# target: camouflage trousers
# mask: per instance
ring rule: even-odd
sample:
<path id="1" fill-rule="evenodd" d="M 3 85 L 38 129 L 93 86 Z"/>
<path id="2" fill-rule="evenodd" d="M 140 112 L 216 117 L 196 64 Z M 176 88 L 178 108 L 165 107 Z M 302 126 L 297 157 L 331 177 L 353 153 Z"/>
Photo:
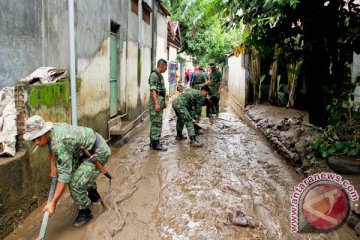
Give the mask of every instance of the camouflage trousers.
<path id="1" fill-rule="evenodd" d="M 218 97 L 219 101 L 218 104 L 211 106 L 207 106 L 206 111 L 206 116 L 210 118 L 211 116 L 211 115 L 215 114 L 218 115 L 219 113 L 220 96 L 220 94 L 219 93 L 215 93 L 217 94 L 213 94 L 210 96 L 214 96 Z"/>
<path id="2" fill-rule="evenodd" d="M 101 136 L 99 146 L 95 151 L 94 156 L 91 160 L 86 159 L 72 172 L 72 177 L 68 185 L 71 196 L 73 199 L 77 208 L 82 209 L 88 208 L 91 204 L 91 200 L 88 196 L 87 189 L 90 188 L 96 188 L 96 183 L 95 181 L 100 172 L 92 160 L 98 160 L 103 166 L 107 162 L 111 154 L 111 151 L 105 140 Z"/>
<path id="3" fill-rule="evenodd" d="M 195 131 L 194 127 L 193 120 L 191 113 L 183 104 L 175 99 L 172 104 L 172 106 L 175 112 L 177 117 L 176 126 L 176 130 L 178 134 L 182 133 L 182 131 L 184 127 L 184 125 L 186 126 L 189 138 L 190 137 L 195 136 Z"/>
<path id="4" fill-rule="evenodd" d="M 158 100 L 161 108 L 160 112 L 156 112 L 155 109 L 155 105 L 151 99 L 150 102 L 149 106 L 150 118 L 150 123 L 151 121 L 150 130 L 150 140 L 154 141 L 155 140 L 159 140 L 161 136 L 162 127 L 163 113 L 163 109 L 165 104 L 165 100 L 164 97 L 160 97 L 159 95 Z"/>

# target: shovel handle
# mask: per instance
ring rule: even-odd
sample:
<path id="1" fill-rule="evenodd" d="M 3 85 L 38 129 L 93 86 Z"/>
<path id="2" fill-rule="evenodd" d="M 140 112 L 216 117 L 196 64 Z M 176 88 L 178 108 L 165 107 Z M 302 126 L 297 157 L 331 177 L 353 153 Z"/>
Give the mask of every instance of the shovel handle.
<path id="1" fill-rule="evenodd" d="M 44 214 L 40 230 L 39 235 L 37 239 L 41 240 L 44 239 L 48 222 L 49 216 L 50 214 L 47 210 Z M 57 181 L 57 177 L 53 177 L 48 198 L 47 203 L 49 203 L 53 197 L 54 194 Z"/>

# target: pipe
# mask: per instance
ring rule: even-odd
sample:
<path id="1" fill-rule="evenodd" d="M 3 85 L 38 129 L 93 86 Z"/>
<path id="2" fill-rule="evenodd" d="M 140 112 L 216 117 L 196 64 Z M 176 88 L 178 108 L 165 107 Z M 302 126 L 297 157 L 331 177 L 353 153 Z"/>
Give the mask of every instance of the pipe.
<path id="1" fill-rule="evenodd" d="M 69 20 L 68 19 L 69 27 L 69 37 L 70 59 L 70 79 L 71 101 L 71 115 L 72 125 L 77 126 L 77 106 L 76 85 L 76 79 L 75 52 L 75 33 L 74 24 L 75 26 L 74 19 L 74 0 L 68 0 L 68 4 Z"/>

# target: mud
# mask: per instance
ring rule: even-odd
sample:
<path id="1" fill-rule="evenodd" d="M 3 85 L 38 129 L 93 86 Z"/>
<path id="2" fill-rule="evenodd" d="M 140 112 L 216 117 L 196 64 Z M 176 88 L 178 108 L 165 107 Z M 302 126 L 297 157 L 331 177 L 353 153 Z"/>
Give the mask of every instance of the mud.
<path id="1" fill-rule="evenodd" d="M 292 167 L 270 147 L 265 139 L 249 126 L 241 121 L 224 97 L 220 116 L 216 123 L 208 128 L 203 135 L 198 136 L 198 140 L 205 143 L 204 148 L 190 148 L 188 140 L 179 142 L 175 140 L 175 118 L 173 110 L 168 108 L 164 115 L 163 143 L 170 149 L 166 152 L 160 152 L 148 149 L 149 120 L 131 132 L 125 145 L 113 147 L 112 157 L 107 167 L 114 177 L 110 191 L 108 191 L 108 182 L 104 176 L 100 176 L 98 180 L 99 191 L 103 197 L 104 205 L 91 206 L 95 217 L 86 227 L 78 229 L 71 227 L 77 212 L 68 193 L 60 200 L 55 215 L 50 218 L 46 239 L 62 240 L 73 239 L 194 239 L 198 240 L 205 239 L 357 239 L 353 231 L 345 226 L 332 233 L 324 234 L 294 234 L 290 232 L 290 197 L 293 189 L 301 180 Z M 18 239 L 36 239 L 39 230 L 42 216 L 41 209 L 37 209 L 5 240 Z M 229 214 L 234 214 L 239 210 L 251 219 L 252 227 L 242 227 L 225 224 Z"/>

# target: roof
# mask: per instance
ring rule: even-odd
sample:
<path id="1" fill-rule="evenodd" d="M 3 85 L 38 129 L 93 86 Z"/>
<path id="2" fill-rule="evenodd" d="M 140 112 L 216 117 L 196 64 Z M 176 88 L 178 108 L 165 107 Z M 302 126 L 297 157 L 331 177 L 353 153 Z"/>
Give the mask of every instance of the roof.
<path id="1" fill-rule="evenodd" d="M 168 25 L 168 35 L 167 40 L 168 38 L 168 43 L 179 49 L 180 49 L 182 45 L 181 42 L 180 25 L 178 21 L 173 21 L 169 20 Z"/>
<path id="2" fill-rule="evenodd" d="M 160 10 L 164 16 L 170 16 L 172 15 L 170 11 L 166 8 L 162 2 L 162 0 L 156 0 L 158 4 Z"/>

